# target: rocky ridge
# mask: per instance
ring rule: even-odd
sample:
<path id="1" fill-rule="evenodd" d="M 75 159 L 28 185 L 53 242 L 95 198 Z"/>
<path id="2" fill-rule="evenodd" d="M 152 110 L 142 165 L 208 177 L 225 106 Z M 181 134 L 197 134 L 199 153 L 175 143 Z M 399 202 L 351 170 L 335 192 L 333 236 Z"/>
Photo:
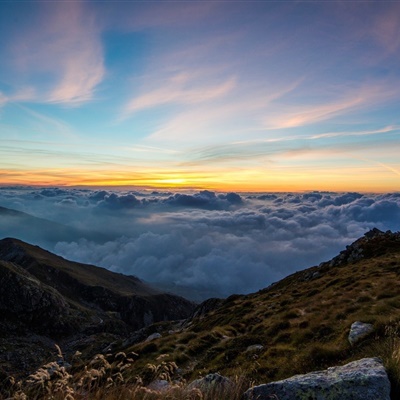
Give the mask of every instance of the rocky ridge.
<path id="1" fill-rule="evenodd" d="M 384 232 L 376 228 L 374 228 L 364 234 L 364 236 L 347 246 L 345 250 L 341 251 L 339 255 L 335 257 L 330 261 L 321 263 L 319 267 L 324 267 L 326 266 L 333 267 L 356 261 L 373 256 L 380 252 L 379 244 L 382 243 L 388 244 L 388 242 L 395 243 L 400 243 L 400 232 L 393 232 L 389 230 Z"/>

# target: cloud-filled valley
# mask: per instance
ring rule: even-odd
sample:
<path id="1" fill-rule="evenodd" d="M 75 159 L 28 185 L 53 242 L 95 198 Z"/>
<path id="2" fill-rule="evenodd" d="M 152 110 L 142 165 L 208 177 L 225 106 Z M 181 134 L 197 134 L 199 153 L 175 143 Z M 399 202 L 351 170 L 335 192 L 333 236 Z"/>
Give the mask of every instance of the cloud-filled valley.
<path id="1" fill-rule="evenodd" d="M 73 228 L 77 234 L 76 238 L 40 240 L 35 243 L 69 259 L 102 266 L 117 272 L 134 275 L 148 282 L 156 282 L 167 287 L 174 285 L 191 289 L 207 296 L 227 296 L 234 293 L 248 293 L 260 289 L 297 270 L 318 264 L 334 256 L 347 245 L 373 227 L 383 230 L 400 230 L 400 194 L 373 194 L 317 192 L 297 193 L 216 193 L 208 191 L 176 193 L 141 191 L 123 191 L 51 188 L 8 187 L 0 189 L 0 206 L 20 211 Z M 12 233 L 22 240 L 32 240 L 35 222 L 33 218 L 28 226 L 14 229 Z M 0 215 L 0 237 L 10 236 L 6 215 Z"/>

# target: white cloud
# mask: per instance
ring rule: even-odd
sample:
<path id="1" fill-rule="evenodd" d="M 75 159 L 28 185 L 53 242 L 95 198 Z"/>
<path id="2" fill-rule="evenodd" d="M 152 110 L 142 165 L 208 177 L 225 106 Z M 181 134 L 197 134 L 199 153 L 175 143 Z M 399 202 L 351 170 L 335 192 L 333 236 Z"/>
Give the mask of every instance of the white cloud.
<path id="1" fill-rule="evenodd" d="M 213 85 L 196 82 L 192 82 L 192 78 L 187 74 L 179 74 L 172 77 L 162 86 L 138 96 L 129 102 L 125 109 L 124 114 L 125 115 L 148 108 L 166 104 L 181 104 L 186 105 L 206 102 L 227 95 L 235 86 L 235 79 L 231 78 L 222 82 Z"/>
<path id="2" fill-rule="evenodd" d="M 212 192 L 169 194 L 142 192 L 124 192 L 54 189 L 17 189 L 0 189 L 0 205 L 23 210 L 32 214 L 65 223 L 75 228 L 101 231 L 109 235 L 107 241 L 102 241 L 88 233 L 83 237 L 72 242 L 60 242 L 50 249 L 67 258 L 102 266 L 122 273 L 136 275 L 145 280 L 185 286 L 198 290 L 208 290 L 223 296 L 238 292 L 243 293 L 255 291 L 297 270 L 318 264 L 333 257 L 348 244 L 375 226 L 382 230 L 397 230 L 400 225 L 400 194 L 366 195 L 355 193 L 336 194 L 328 193 L 241 195 L 241 203 L 237 197 L 214 194 Z"/>

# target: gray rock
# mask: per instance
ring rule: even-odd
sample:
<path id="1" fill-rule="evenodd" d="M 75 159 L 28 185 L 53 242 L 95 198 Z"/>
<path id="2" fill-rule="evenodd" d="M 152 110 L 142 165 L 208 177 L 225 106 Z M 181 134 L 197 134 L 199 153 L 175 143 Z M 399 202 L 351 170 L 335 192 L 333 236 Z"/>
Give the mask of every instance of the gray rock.
<path id="1" fill-rule="evenodd" d="M 203 391 L 221 391 L 228 387 L 232 385 L 232 381 L 229 379 L 217 373 L 207 374 L 205 377 L 196 380 L 192 382 L 188 385 L 188 389 L 198 388 Z"/>
<path id="2" fill-rule="evenodd" d="M 223 302 L 223 300 L 218 298 L 211 298 L 207 300 L 206 300 L 197 306 L 189 318 L 188 318 L 182 323 L 182 327 L 186 327 L 190 325 L 195 319 L 201 319 L 209 313 L 214 310 L 215 310 L 221 306 Z"/>
<path id="3" fill-rule="evenodd" d="M 297 375 L 285 380 L 270 383 L 254 387 L 245 392 L 244 398 L 248 400 L 263 400 L 277 398 L 280 400 L 354 400 L 390 400 L 390 383 L 386 372 L 379 358 L 366 358 L 338 367 L 333 367 L 323 371 L 318 371 L 303 375 Z"/>
<path id="4" fill-rule="evenodd" d="M 351 345 L 353 345 L 371 333 L 374 329 L 373 325 L 366 323 L 364 323 L 359 321 L 355 321 L 351 326 L 349 334 L 348 339 Z"/>
<path id="5" fill-rule="evenodd" d="M 163 336 L 159 333 L 154 333 L 150 335 L 149 335 L 145 341 L 148 342 L 162 337 Z"/>
<path id="6" fill-rule="evenodd" d="M 264 348 L 264 346 L 260 344 L 254 344 L 256 345 L 252 345 L 248 346 L 245 352 L 248 353 L 256 353 L 261 352 Z"/>
<path id="7" fill-rule="evenodd" d="M 147 387 L 152 390 L 157 391 L 164 391 L 168 389 L 169 389 L 170 385 L 168 381 L 166 380 L 156 380 L 152 382 L 147 386 Z"/>

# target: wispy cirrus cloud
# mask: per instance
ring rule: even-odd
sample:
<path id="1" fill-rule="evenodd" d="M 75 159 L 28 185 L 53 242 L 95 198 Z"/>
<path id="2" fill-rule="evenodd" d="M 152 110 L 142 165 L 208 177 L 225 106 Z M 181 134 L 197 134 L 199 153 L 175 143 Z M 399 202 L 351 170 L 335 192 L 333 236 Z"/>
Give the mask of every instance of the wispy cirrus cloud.
<path id="1" fill-rule="evenodd" d="M 265 117 L 264 124 L 267 129 L 280 129 L 300 127 L 331 119 L 339 116 L 362 110 L 367 110 L 372 107 L 399 96 L 397 85 L 392 82 L 386 82 L 382 83 L 376 82 L 371 84 L 364 84 L 358 87 L 354 87 L 350 89 L 346 89 L 337 95 L 335 99 L 331 100 L 320 100 L 317 104 L 307 105 L 297 104 L 293 106 L 288 105 L 283 110 L 281 104 L 279 109 L 272 109 L 269 116 Z"/>
<path id="2" fill-rule="evenodd" d="M 400 130 L 400 126 L 393 125 L 389 125 L 379 129 L 368 130 L 356 131 L 332 132 L 318 134 L 309 136 L 305 138 L 310 140 L 317 139 L 329 138 L 338 137 L 361 136 L 365 136 L 388 133 Z"/>
<path id="3" fill-rule="evenodd" d="M 236 87 L 236 79 L 231 77 L 221 82 L 217 82 L 212 85 L 204 82 L 196 81 L 191 74 L 185 73 L 180 73 L 169 78 L 163 86 L 153 90 L 147 91 L 130 101 L 125 108 L 123 112 L 125 116 L 141 110 L 167 104 L 176 104 L 185 105 L 201 103 L 219 98 L 224 96 L 231 92 Z"/>
<path id="4" fill-rule="evenodd" d="M 16 33 L 8 50 L 10 58 L 9 62 L 14 69 L 11 81 L 22 82 L 36 94 L 35 99 L 29 98 L 40 102 L 60 103 L 71 105 L 82 103 L 91 99 L 97 86 L 103 79 L 105 72 L 102 47 L 100 39 L 100 30 L 97 24 L 95 16 L 91 11 L 87 3 L 76 1 L 77 2 L 51 3 L 41 3 L 34 18 L 32 18 L 24 29 Z M 47 73 L 46 82 L 41 77 L 43 73 Z"/>
<path id="5" fill-rule="evenodd" d="M 45 114 L 38 112 L 27 106 L 17 103 L 16 102 L 16 107 L 26 114 L 31 121 L 32 131 L 33 131 L 42 136 L 42 135 L 54 138 L 55 137 L 63 137 L 66 139 L 73 139 L 77 140 L 78 136 L 72 127 L 67 123 L 55 117 L 49 116 Z"/>
<path id="6" fill-rule="evenodd" d="M 393 152 L 399 151 L 398 144 L 382 142 L 382 135 L 394 137 L 400 132 L 400 126 L 393 125 L 371 130 L 347 131 L 329 132 L 312 135 L 277 136 L 264 139 L 244 140 L 204 147 L 193 147 L 185 150 L 185 160 L 180 165 L 185 166 L 199 166 L 203 163 L 225 164 L 232 161 L 237 162 L 248 160 L 255 162 L 262 160 L 265 165 L 268 159 L 270 163 L 275 162 L 279 159 L 298 157 L 302 156 L 310 160 L 320 158 L 326 161 L 336 158 L 338 154 L 342 154 L 349 158 L 361 159 L 354 154 L 367 152 L 373 154 L 375 149 L 386 149 L 385 153 L 389 158 Z M 355 143 L 350 140 L 353 136 L 360 139 Z M 331 138 L 340 139 L 332 143 Z M 370 139 L 375 136 L 374 140 Z"/>
<path id="7" fill-rule="evenodd" d="M 258 88 L 248 87 L 246 83 L 239 82 L 226 93 L 227 101 L 216 101 L 220 99 L 215 97 L 214 102 L 206 101 L 191 107 L 183 108 L 165 121 L 158 130 L 153 132 L 147 139 L 150 143 L 158 142 L 167 143 L 170 139 L 183 144 L 189 142 L 193 144 L 206 138 L 214 142 L 226 141 L 226 138 L 234 139 L 246 135 L 257 133 L 262 129 L 262 117 L 273 102 L 283 98 L 293 92 L 301 85 L 303 78 L 301 77 L 291 82 L 260 84 Z"/>

